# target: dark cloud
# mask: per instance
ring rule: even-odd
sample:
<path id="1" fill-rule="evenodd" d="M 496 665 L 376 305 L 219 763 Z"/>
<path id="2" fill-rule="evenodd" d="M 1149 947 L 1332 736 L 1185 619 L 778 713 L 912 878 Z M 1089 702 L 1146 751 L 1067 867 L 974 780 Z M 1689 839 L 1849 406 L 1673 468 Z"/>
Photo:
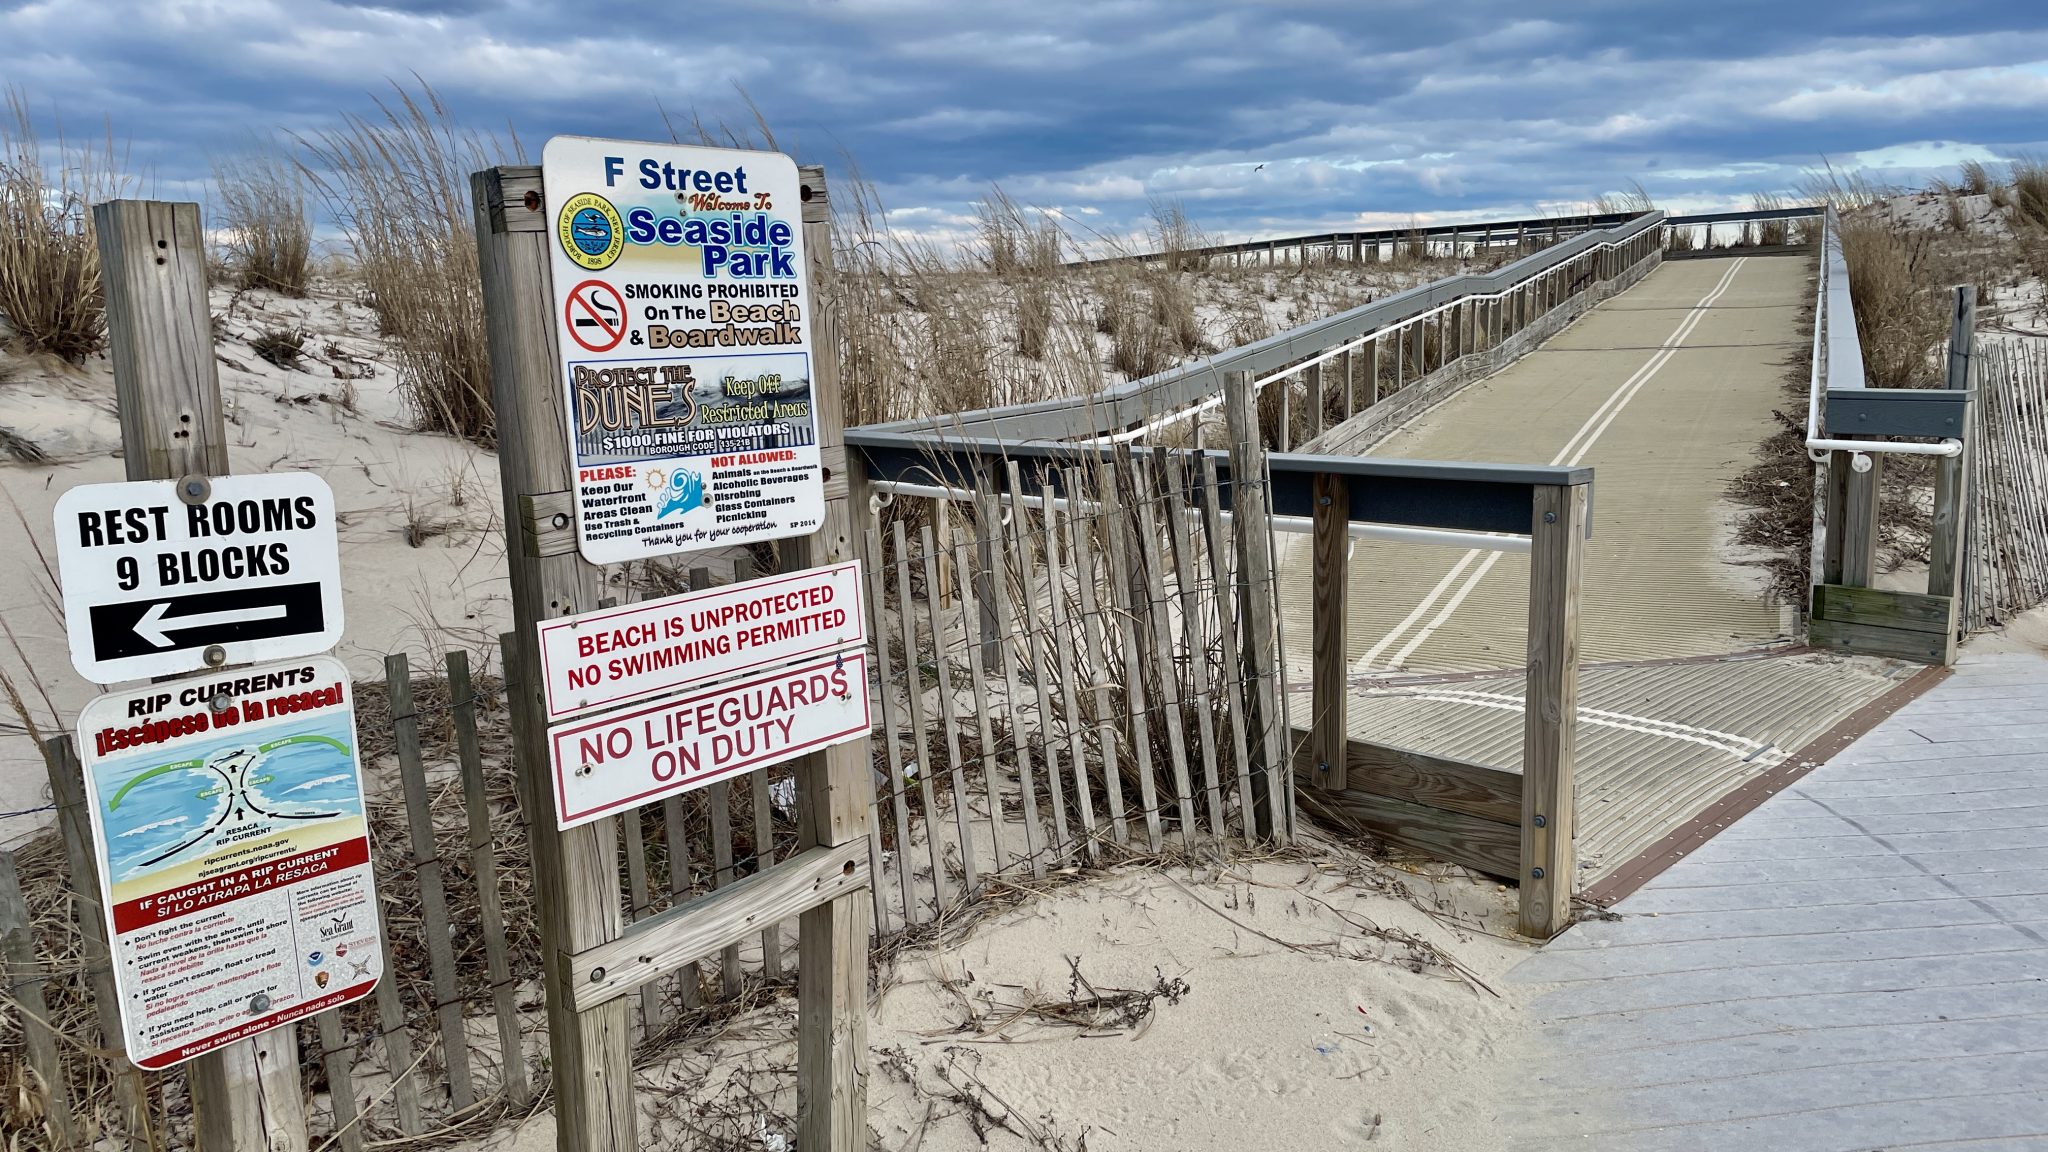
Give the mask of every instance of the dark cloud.
<path id="1" fill-rule="evenodd" d="M 768 0 L 719 8 L 628 0 L 603 6 L 463 0 L 384 0 L 380 3 L 156 0 L 0 0 L 0 73 L 69 126 L 111 124 L 164 185 L 195 186 L 214 154 L 245 145 L 252 131 L 316 132 L 416 73 L 432 82 L 467 122 L 496 131 L 513 124 L 530 149 L 553 132 L 662 138 L 670 118 L 751 121 L 735 86 L 753 97 L 787 148 L 831 164 L 850 151 L 906 225 L 941 231 L 991 184 L 1114 229 L 1142 222 L 1151 199 L 1178 196 L 1205 227 L 1223 233 L 1435 213 L 1511 212 L 1582 202 L 1638 179 L 1670 204 L 1721 205 L 1792 184 L 1822 157 L 1896 174 L 2043 149 L 2048 91 L 2048 12 L 2030 3 L 1721 3 L 1647 11 L 1638 3 L 1213 3 L 1200 0 L 1044 0 L 1025 6 L 934 0 Z"/>

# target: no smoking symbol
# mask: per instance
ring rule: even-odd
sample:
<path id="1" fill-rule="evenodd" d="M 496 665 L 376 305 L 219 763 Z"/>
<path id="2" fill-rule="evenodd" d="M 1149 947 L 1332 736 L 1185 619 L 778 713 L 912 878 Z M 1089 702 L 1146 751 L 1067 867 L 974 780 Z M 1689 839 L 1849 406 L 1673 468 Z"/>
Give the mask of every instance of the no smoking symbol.
<path id="1" fill-rule="evenodd" d="M 616 288 L 604 281 L 590 280 L 577 285 L 565 303 L 565 322 L 568 333 L 577 344 L 593 353 L 607 352 L 618 346 L 624 338 L 627 329 L 624 300 Z"/>

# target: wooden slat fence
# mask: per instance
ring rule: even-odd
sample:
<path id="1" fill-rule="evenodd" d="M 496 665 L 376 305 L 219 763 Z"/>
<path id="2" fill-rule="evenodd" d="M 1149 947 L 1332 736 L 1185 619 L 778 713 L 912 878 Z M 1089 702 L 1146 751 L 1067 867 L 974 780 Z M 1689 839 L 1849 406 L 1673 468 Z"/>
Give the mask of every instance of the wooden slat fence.
<path id="1" fill-rule="evenodd" d="M 1073 865 L 1205 850 L 1274 837 L 1274 808 L 1264 797 L 1291 794 L 1286 761 L 1260 756 L 1266 739 L 1243 667 L 1247 643 L 1278 653 L 1269 611 L 1259 634 L 1245 605 L 1272 594 L 1271 581 L 1253 589 L 1240 580 L 1236 531 L 1259 530 L 1226 515 L 1214 473 L 1189 476 L 1185 458 L 1124 452 L 1111 459 L 1047 466 L 1009 461 L 938 516 L 939 501 L 876 500 L 866 532 L 878 692 L 875 889 L 877 925 L 886 933 L 938 922 L 1000 877 L 1038 878 Z M 1292 836 L 1291 809 L 1282 804 L 1279 838 Z"/>
<path id="2" fill-rule="evenodd" d="M 1975 447 L 1969 462 L 1970 509 L 1963 611 L 1970 632 L 1995 627 L 2048 600 L 2048 349 L 2037 343 L 1994 341 L 1979 337 L 1973 368 Z"/>
<path id="3" fill-rule="evenodd" d="M 1250 670 L 1278 666 L 1271 579 L 1254 588 L 1243 577 L 1241 532 L 1266 530 L 1262 519 L 1228 516 L 1214 468 L 1125 452 L 1114 459 L 1060 468 L 1055 502 L 1011 499 L 1025 479 L 1014 463 L 946 512 L 906 498 L 875 509 L 865 528 L 877 723 L 870 861 L 879 940 L 947 921 L 990 889 L 1082 866 L 1186 853 L 1220 856 L 1243 843 L 1294 834 L 1283 693 L 1257 694 Z M 501 682 L 452 652 L 434 675 L 418 675 L 404 653 L 386 658 L 383 681 L 358 684 L 358 718 L 389 973 L 376 996 L 301 1025 L 314 1146 L 356 1151 L 394 1140 L 453 1144 L 548 1102 L 547 1037 L 523 813 Z M 0 1084 L 10 1103 L 0 1134 L 15 1149 L 69 1148 L 108 1138 L 137 1149 L 192 1146 L 182 1072 L 139 1074 L 120 1055 L 80 777 L 68 736 L 46 745 L 61 828 L 0 859 Z M 796 850 L 797 804 L 788 769 L 769 769 L 622 815 L 619 885 L 635 921 L 728 888 Z M 633 996 L 638 1055 L 647 1061 L 794 974 L 783 927 L 768 926 Z M 698 567 L 687 583 L 707 587 L 714 573 Z M 731 576 L 752 577 L 743 556 Z"/>
<path id="4" fill-rule="evenodd" d="M 302 1026 L 303 1080 L 316 1095 L 312 1143 L 352 1151 L 399 1138 L 450 1144 L 545 1103 L 548 1079 L 540 962 L 526 858 L 526 820 L 518 799 L 501 681 L 472 674 L 467 653 L 449 653 L 440 676 L 416 677 L 405 654 L 388 657 L 383 682 L 358 684 L 358 735 L 368 783 L 373 850 L 387 944 L 387 978 L 372 999 L 323 1014 Z M 68 736 L 46 745 L 61 814 L 60 829 L 0 858 L 0 1084 L 8 1094 L 0 1139 L 20 1149 L 81 1147 L 107 1137 L 137 1148 L 192 1146 L 182 1072 L 139 1074 L 119 1051 L 118 1020 L 111 1003 L 96 882 L 68 862 L 93 858 Z M 770 798 L 789 772 L 770 769 L 722 794 L 705 789 L 626 816 L 621 878 L 636 916 L 652 915 L 752 874 L 796 843 L 794 800 L 779 806 Z M 754 989 L 792 974 L 772 927 L 698 972 L 688 971 L 639 1000 L 637 1026 L 650 1060 L 671 1040 L 748 1000 Z"/>

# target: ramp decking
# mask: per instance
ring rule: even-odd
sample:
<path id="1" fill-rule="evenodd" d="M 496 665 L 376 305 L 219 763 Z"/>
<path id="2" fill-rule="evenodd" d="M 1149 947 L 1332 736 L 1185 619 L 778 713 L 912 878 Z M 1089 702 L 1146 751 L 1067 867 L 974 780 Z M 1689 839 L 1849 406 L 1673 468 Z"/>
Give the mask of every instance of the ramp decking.
<path id="1" fill-rule="evenodd" d="M 1587 887 L 1894 685 L 1910 665 L 1797 653 L 1760 658 L 1760 651 L 1788 646 L 1796 617 L 1765 595 L 1765 580 L 1729 543 L 1736 509 L 1723 495 L 1777 428 L 1772 412 L 1794 402 L 1782 383 L 1788 361 L 1806 359 L 1799 309 L 1810 296 L 1813 258 L 1797 255 L 1693 260 L 1665 264 L 1499 374 L 1472 386 L 1388 436 L 1370 454 L 1405 458 L 1593 465 L 1596 475 L 1581 598 L 1581 708 L 1578 764 L 1580 888 Z M 1353 685 L 1351 733 L 1366 740 L 1518 769 L 1528 582 L 1526 555 L 1360 540 L 1351 563 L 1348 640 Z M 1282 577 L 1301 593 L 1282 596 L 1290 657 L 1305 664 L 1310 634 L 1309 543 L 1286 540 L 1280 560 Z"/>

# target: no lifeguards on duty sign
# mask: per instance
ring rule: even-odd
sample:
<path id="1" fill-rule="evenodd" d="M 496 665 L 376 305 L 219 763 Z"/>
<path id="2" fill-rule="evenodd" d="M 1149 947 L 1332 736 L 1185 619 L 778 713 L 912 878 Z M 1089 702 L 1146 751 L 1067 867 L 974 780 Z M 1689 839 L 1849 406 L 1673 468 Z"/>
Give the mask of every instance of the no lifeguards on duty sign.
<path id="1" fill-rule="evenodd" d="M 825 512 L 812 388 L 812 299 L 806 284 L 799 175 L 791 158 L 773 153 L 556 136 L 543 149 L 543 170 L 580 552 L 591 563 L 612 563 L 815 532 Z"/>

